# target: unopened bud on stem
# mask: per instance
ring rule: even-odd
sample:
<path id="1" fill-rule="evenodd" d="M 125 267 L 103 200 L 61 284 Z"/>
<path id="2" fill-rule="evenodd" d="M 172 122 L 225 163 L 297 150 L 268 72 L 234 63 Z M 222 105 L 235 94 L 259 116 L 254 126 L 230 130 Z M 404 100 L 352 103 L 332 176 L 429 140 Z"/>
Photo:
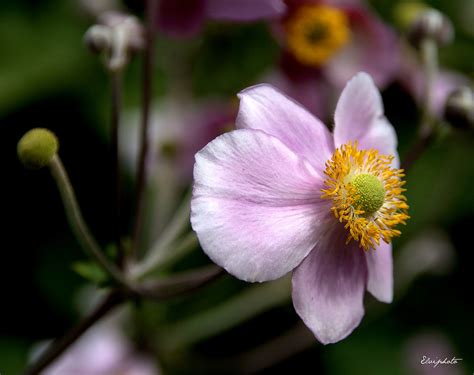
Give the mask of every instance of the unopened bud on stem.
<path id="1" fill-rule="evenodd" d="M 131 54 L 138 52 L 144 48 L 145 40 L 144 31 L 142 26 L 136 17 L 115 12 L 107 12 L 100 17 L 99 24 L 93 26 L 89 28 L 84 37 L 85 43 L 92 52 L 97 53 L 104 53 L 106 60 L 106 66 L 112 71 L 118 71 L 125 67 L 129 60 Z"/>
<path id="2" fill-rule="evenodd" d="M 422 41 L 429 39 L 437 43 L 438 46 L 443 46 L 448 44 L 454 39 L 454 30 L 451 21 L 442 13 L 434 9 L 429 9 L 420 13 L 411 26 L 409 31 L 408 38 L 415 47 L 419 47 Z"/>
<path id="3" fill-rule="evenodd" d="M 22 137 L 18 143 L 17 148 L 18 157 L 25 167 L 32 169 L 39 169 L 43 167 L 48 166 L 53 158 L 57 153 L 59 146 L 58 140 L 54 133 L 47 129 L 41 128 L 36 128 L 29 131 Z"/>
<path id="4" fill-rule="evenodd" d="M 110 28 L 106 27 L 102 25 L 94 25 L 89 28 L 84 36 L 84 42 L 91 52 L 98 54 L 106 51 L 110 48 L 111 42 L 112 37 Z"/>

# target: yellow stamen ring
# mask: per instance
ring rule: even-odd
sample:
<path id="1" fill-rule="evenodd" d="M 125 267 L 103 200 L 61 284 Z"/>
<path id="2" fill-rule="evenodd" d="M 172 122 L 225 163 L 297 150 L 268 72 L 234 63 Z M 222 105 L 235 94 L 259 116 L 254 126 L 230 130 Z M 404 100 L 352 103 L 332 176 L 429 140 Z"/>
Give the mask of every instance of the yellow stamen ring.
<path id="1" fill-rule="evenodd" d="M 347 17 L 344 12 L 336 8 L 325 5 L 306 5 L 297 9 L 295 13 L 286 21 L 286 37 L 288 49 L 290 50 L 297 60 L 306 65 L 318 67 L 335 55 L 348 41 L 350 36 L 349 23 Z"/>
<path id="2" fill-rule="evenodd" d="M 365 251 L 380 245 L 380 240 L 390 243 L 393 237 L 399 236 L 401 232 L 394 227 L 400 224 L 405 224 L 409 217 L 407 213 L 408 207 L 404 193 L 403 170 L 390 167 L 394 157 L 390 155 L 380 155 L 377 150 L 358 150 L 357 143 L 348 143 L 336 149 L 331 159 L 326 162 L 325 174 L 328 178 L 324 181 L 326 189 L 322 189 L 322 198 L 333 200 L 332 212 L 348 231 L 347 244 L 354 238 Z"/>

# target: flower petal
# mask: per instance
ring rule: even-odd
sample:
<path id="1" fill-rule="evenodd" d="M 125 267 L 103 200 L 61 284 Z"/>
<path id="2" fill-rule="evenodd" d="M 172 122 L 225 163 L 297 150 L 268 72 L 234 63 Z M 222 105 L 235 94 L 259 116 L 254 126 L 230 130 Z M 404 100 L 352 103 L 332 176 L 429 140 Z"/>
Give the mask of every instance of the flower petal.
<path id="1" fill-rule="evenodd" d="M 351 141 L 358 141 L 359 147 L 363 149 L 368 149 L 373 148 L 378 150 L 383 154 L 390 154 L 398 157 L 396 152 L 397 142 L 396 133 L 392 126 L 384 116 L 382 99 L 380 93 L 369 75 L 365 73 L 359 73 L 347 83 L 338 101 L 335 113 L 335 119 L 334 138 L 336 147 Z"/>
<path id="2" fill-rule="evenodd" d="M 367 290 L 377 299 L 382 302 L 390 303 L 393 299 L 393 268 L 392 249 L 392 245 L 382 241 L 380 245 L 374 250 L 366 251 L 366 256 L 368 271 L 368 279 Z"/>
<path id="3" fill-rule="evenodd" d="M 295 153 L 305 158 L 315 167 L 318 172 L 324 170 L 325 163 L 332 155 L 334 149 L 332 137 L 324 124 L 300 105 L 270 85 L 263 84 L 248 88 L 238 95 L 241 101 L 236 123 L 237 128 L 259 129 L 278 138 Z"/>
<path id="4" fill-rule="evenodd" d="M 365 71 L 371 75 L 378 86 L 384 87 L 397 77 L 400 62 L 399 45 L 396 35 L 393 30 L 383 23 L 368 10 L 360 6 L 346 6 L 344 9 L 350 20 L 352 34 L 350 43 L 328 63 L 325 69 L 326 74 L 332 83 L 339 87 L 343 87 L 345 83 L 355 74 L 359 71 Z"/>
<path id="5" fill-rule="evenodd" d="M 345 237 L 340 230 L 335 230 L 332 235 L 328 235 L 323 241 L 318 242 L 317 246 L 294 272 L 292 282 L 293 288 L 292 293 L 295 310 L 304 322 L 311 330 L 319 341 L 324 344 L 334 343 L 347 337 L 359 324 L 364 314 L 363 297 L 367 280 L 367 267 L 363 252 L 355 243 L 349 245 L 345 245 Z"/>
<path id="6" fill-rule="evenodd" d="M 205 16 L 205 0 L 161 0 L 159 3 L 157 23 L 158 28 L 165 34 L 172 37 L 189 37 L 195 35 L 201 30 Z"/>
<path id="7" fill-rule="evenodd" d="M 265 281 L 275 279 L 284 275 L 298 265 L 314 246 L 320 232 L 324 230 L 324 223 L 330 212 L 330 205 L 319 197 L 323 182 L 309 163 L 296 155 L 276 138 L 261 131 L 253 130 L 238 130 L 219 136 L 196 155 L 194 174 L 195 181 L 191 206 L 191 223 L 198 236 L 202 248 L 211 259 L 237 278 L 248 281 Z"/>
<path id="8" fill-rule="evenodd" d="M 209 18 L 220 20 L 250 21 L 255 20 L 276 17 L 284 13 L 286 8 L 284 3 L 280 0 L 207 0 L 206 7 L 206 12 Z"/>

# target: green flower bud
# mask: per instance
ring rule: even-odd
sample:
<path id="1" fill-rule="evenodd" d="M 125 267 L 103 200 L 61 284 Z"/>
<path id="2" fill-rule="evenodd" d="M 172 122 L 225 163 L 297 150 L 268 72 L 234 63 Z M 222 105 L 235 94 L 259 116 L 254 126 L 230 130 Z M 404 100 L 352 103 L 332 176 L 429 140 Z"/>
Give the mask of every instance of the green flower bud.
<path id="1" fill-rule="evenodd" d="M 29 131 L 22 137 L 18 143 L 17 148 L 18 157 L 25 167 L 32 169 L 39 169 L 48 165 L 56 154 L 58 150 L 59 146 L 58 140 L 54 133 L 47 129 L 41 128 L 36 128 Z"/>

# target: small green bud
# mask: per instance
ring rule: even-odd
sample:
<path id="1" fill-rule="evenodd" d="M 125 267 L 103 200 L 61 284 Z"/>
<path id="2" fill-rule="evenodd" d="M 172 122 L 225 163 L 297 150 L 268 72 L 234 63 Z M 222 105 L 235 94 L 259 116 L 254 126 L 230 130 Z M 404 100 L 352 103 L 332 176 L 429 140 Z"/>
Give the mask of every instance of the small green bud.
<path id="1" fill-rule="evenodd" d="M 22 137 L 18 143 L 17 148 L 18 157 L 25 167 L 32 169 L 39 169 L 48 165 L 56 154 L 58 150 L 59 146 L 58 140 L 54 133 L 47 129 L 41 128 L 36 128 L 29 131 Z"/>
<path id="2" fill-rule="evenodd" d="M 454 39 L 454 30 L 451 21 L 442 13 L 434 9 L 429 9 L 420 13 L 416 18 L 410 28 L 408 38 L 415 47 L 419 47 L 423 40 L 430 39 L 437 43 L 438 46 L 443 46 L 449 44 Z"/>
<path id="3" fill-rule="evenodd" d="M 447 100 L 444 113 L 444 117 L 453 127 L 461 129 L 474 129 L 474 93 L 472 89 L 468 87 L 461 87 L 452 92 L 449 96 Z"/>

